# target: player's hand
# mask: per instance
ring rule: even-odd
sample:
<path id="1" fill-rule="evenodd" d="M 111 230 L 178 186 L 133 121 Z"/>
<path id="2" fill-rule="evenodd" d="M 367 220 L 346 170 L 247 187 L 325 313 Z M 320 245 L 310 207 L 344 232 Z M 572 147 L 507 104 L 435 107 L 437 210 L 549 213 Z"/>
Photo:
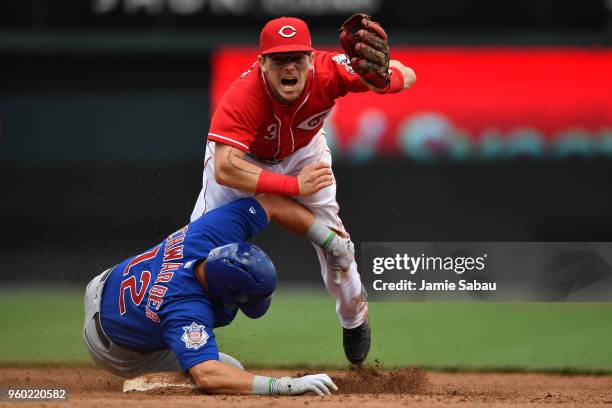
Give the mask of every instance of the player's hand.
<path id="1" fill-rule="evenodd" d="M 387 89 L 385 88 L 379 88 L 367 82 L 367 81 L 360 77 L 361 82 L 371 91 L 380 94 L 384 94 L 388 93 Z"/>
<path id="2" fill-rule="evenodd" d="M 403 83 L 403 89 L 406 89 L 413 85 L 416 81 L 416 75 L 413 69 L 409 67 L 404 66 L 400 61 L 396 60 L 391 60 L 388 66 L 396 68 L 401 72 L 404 80 Z M 370 91 L 381 94 L 385 94 L 390 91 L 386 88 L 379 88 L 367 82 L 367 81 L 360 77 L 361 81 Z"/>
<path id="3" fill-rule="evenodd" d="M 327 374 L 315 374 L 296 378 L 284 377 L 277 380 L 276 381 L 273 387 L 273 394 L 282 395 L 301 395 L 310 392 L 312 392 L 320 396 L 327 395 L 331 395 L 330 390 L 337 391 L 338 389 L 331 379 Z"/>
<path id="4" fill-rule="evenodd" d="M 313 194 L 324 188 L 325 188 L 333 184 L 333 175 L 329 164 L 321 161 L 319 161 L 305 166 L 298 175 L 299 191 L 299 196 L 305 196 Z"/>

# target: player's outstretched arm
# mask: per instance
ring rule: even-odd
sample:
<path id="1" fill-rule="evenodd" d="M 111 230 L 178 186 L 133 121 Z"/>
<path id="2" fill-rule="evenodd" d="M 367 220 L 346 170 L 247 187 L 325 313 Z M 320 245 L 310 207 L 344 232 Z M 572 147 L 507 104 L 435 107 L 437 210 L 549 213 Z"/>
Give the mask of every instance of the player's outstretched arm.
<path id="1" fill-rule="evenodd" d="M 390 60 L 389 65 L 390 68 L 396 68 L 397 70 L 392 70 L 392 75 L 397 75 L 399 71 L 403 78 L 403 86 L 401 85 L 402 81 L 400 81 L 400 86 L 396 86 L 393 93 L 387 88 L 378 88 L 372 85 L 361 78 L 360 78 L 363 83 L 372 91 L 380 94 L 395 93 L 400 92 L 412 86 L 416 81 L 416 75 L 413 69 L 409 67 L 403 65 L 400 61 L 396 60 Z"/>
<path id="2" fill-rule="evenodd" d="M 413 69 L 404 65 L 398 60 L 390 60 L 389 67 L 394 67 L 400 70 L 403 76 L 404 80 L 404 84 L 403 89 L 407 89 L 415 83 L 417 78 L 415 73 Z"/>
<path id="3" fill-rule="evenodd" d="M 252 394 L 252 387 L 254 375 L 248 372 L 216 360 L 211 360 L 197 364 L 189 369 L 189 373 L 200 388 L 205 391 L 210 393 L 227 394 Z"/>
<path id="4" fill-rule="evenodd" d="M 219 184 L 251 193 L 264 193 L 291 196 L 304 196 L 313 194 L 333 183 L 332 171 L 328 163 L 318 162 L 305 166 L 297 177 L 270 172 L 244 160 L 245 153 L 233 146 L 217 143 L 215 149 L 215 179 Z"/>
<path id="5" fill-rule="evenodd" d="M 389 59 L 390 49 L 388 36 L 381 24 L 372 20 L 372 16 L 362 13 L 356 13 L 348 18 L 341 26 L 339 32 L 340 43 L 350 61 L 350 65 L 361 81 L 361 86 L 365 85 L 370 90 L 381 94 L 390 93 L 396 93 L 408 88 L 416 81 L 416 75 L 412 69 L 404 66 L 401 62 Z"/>
<path id="6" fill-rule="evenodd" d="M 197 364 L 189 369 L 189 373 L 200 388 L 206 392 L 216 394 L 238 394 L 247 395 L 251 394 L 266 395 L 300 395 L 310 392 L 320 395 L 330 395 L 332 390 L 337 391 L 337 387 L 329 377 L 325 374 L 310 375 L 296 378 L 285 377 L 281 378 L 275 378 L 256 375 L 215 360 L 210 360 L 205 362 Z"/>

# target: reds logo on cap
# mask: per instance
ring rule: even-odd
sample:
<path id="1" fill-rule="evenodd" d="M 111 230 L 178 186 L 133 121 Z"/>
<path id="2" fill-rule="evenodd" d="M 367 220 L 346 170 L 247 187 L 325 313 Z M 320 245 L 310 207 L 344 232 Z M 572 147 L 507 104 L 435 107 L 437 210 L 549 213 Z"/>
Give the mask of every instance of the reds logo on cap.
<path id="1" fill-rule="evenodd" d="M 297 31 L 295 28 L 289 25 L 286 25 L 282 27 L 281 28 L 278 32 L 280 35 L 286 38 L 290 38 L 296 35 Z"/>
<path id="2" fill-rule="evenodd" d="M 260 55 L 284 52 L 306 52 L 313 51 L 309 29 L 305 22 L 301 19 L 289 17 L 282 17 L 269 21 L 263 28 L 260 35 Z"/>

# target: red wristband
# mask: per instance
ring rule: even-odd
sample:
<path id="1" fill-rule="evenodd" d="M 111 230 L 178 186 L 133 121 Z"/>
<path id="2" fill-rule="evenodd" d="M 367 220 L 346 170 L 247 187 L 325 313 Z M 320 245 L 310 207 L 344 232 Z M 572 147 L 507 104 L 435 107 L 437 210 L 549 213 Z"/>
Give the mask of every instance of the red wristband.
<path id="1" fill-rule="evenodd" d="M 396 67 L 390 67 L 391 73 L 390 78 L 390 82 L 387 88 L 387 93 L 396 93 L 402 91 L 404 88 L 404 77 L 401 71 Z"/>
<path id="2" fill-rule="evenodd" d="M 255 192 L 258 193 L 264 193 L 282 195 L 295 196 L 299 195 L 299 183 L 297 177 L 289 176 L 265 170 L 261 170 Z"/>

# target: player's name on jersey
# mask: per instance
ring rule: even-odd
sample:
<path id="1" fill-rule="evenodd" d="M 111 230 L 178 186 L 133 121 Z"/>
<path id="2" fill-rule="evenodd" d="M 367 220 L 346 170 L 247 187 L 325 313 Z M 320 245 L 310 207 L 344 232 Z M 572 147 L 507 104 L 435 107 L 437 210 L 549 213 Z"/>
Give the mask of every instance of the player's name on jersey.
<path id="1" fill-rule="evenodd" d="M 482 282 L 475 280 L 460 280 L 457 282 L 453 282 L 446 280 L 442 281 L 414 280 L 409 280 L 404 279 L 394 282 L 385 282 L 382 280 L 374 280 L 372 286 L 373 289 L 377 291 L 464 291 L 497 291 L 497 282 Z"/>

